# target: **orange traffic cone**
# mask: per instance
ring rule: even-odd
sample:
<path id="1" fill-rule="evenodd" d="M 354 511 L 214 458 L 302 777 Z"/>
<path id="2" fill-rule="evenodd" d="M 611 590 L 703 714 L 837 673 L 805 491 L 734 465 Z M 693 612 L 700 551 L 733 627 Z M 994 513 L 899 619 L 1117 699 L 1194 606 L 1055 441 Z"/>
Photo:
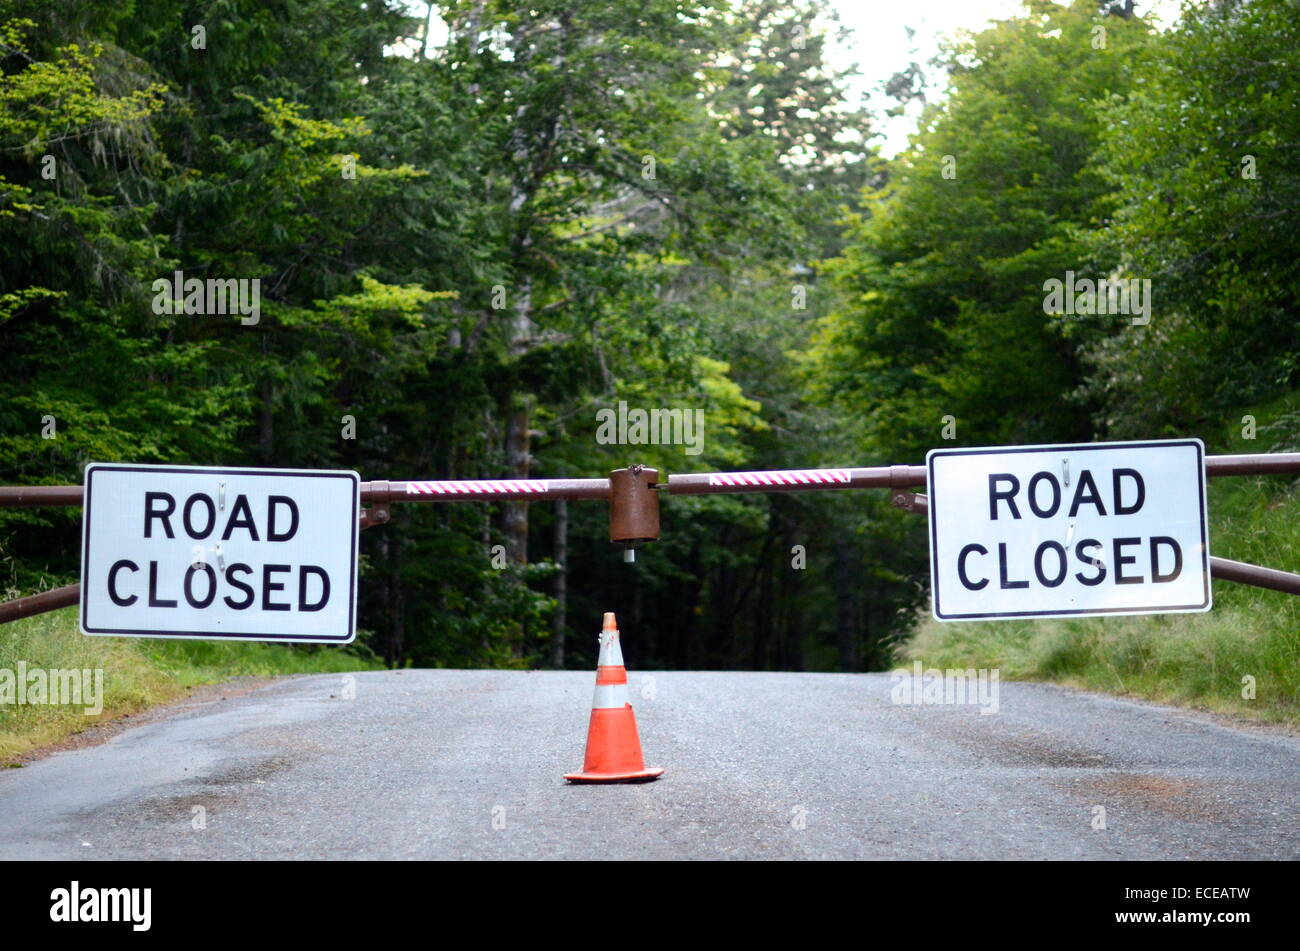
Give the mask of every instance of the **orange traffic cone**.
<path id="1" fill-rule="evenodd" d="M 596 684 L 583 769 L 580 773 L 566 774 L 565 779 L 577 783 L 648 781 L 658 778 L 665 770 L 645 767 L 633 709 L 627 701 L 627 680 L 614 613 L 608 611 L 604 616 L 603 628 L 599 637 L 600 648 Z"/>

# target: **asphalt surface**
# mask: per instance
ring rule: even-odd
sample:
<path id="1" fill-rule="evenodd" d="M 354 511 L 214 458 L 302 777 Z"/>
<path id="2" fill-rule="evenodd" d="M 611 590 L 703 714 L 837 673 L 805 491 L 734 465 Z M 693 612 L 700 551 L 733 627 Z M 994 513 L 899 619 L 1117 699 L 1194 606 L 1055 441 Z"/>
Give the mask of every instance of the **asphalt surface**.
<path id="1" fill-rule="evenodd" d="M 667 768 L 662 780 L 640 785 L 571 786 L 561 776 L 580 767 L 594 677 L 591 673 L 411 670 L 367 673 L 293 678 L 128 729 L 102 745 L 65 752 L 0 773 L 0 859 L 302 858 L 605 859 L 1181 859 L 1300 859 L 1300 739 L 1169 708 L 1032 684 L 1002 683 L 997 714 L 981 715 L 977 706 L 896 706 L 888 675 L 687 672 L 631 673 L 631 694 L 649 764 Z"/>

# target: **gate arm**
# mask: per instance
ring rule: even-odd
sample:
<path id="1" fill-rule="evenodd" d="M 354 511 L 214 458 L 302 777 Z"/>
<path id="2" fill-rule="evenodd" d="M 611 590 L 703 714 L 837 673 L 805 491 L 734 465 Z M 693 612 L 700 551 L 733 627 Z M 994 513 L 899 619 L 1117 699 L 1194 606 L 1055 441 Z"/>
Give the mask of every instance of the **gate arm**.
<path id="1" fill-rule="evenodd" d="M 927 471 L 925 466 L 894 465 L 885 467 L 754 471 L 746 472 L 678 474 L 668 476 L 667 491 L 671 494 L 702 494 L 714 492 L 738 493 L 757 492 L 807 491 L 855 488 L 896 488 L 927 485 Z"/>
<path id="2" fill-rule="evenodd" d="M 80 601 L 80 584 L 75 584 L 53 589 L 0 604 L 0 623 L 6 622 L 74 605 Z"/>
<path id="3" fill-rule="evenodd" d="M 611 541 L 623 545 L 627 561 L 636 547 L 658 537 L 657 491 L 678 495 L 882 488 L 892 490 L 894 503 L 915 512 L 927 512 L 927 497 L 902 490 L 927 486 L 927 467 L 919 465 L 675 474 L 660 483 L 657 471 L 638 466 L 612 472 L 610 478 L 568 479 L 389 481 L 361 482 L 360 490 L 362 529 L 389 522 L 391 502 L 502 500 L 507 501 L 541 501 L 565 499 L 596 499 L 610 502 Z M 1206 477 L 1300 473 L 1300 452 L 1206 456 Z M 1212 577 L 1300 595 L 1300 575 L 1211 556 Z M 82 485 L 44 485 L 40 486 L 0 486 L 0 507 L 82 506 Z M 80 585 L 70 585 L 0 604 L 0 623 L 76 604 L 79 600 Z"/>
<path id="4" fill-rule="evenodd" d="M 360 486 L 361 504 L 376 503 L 431 501 L 467 501 L 487 498 L 509 500 L 609 499 L 611 481 L 607 478 L 588 479 L 449 480 L 445 481 L 385 481 L 363 482 Z M 0 486 L 0 507 L 79 506 L 83 505 L 83 487 L 79 485 L 63 486 Z"/>

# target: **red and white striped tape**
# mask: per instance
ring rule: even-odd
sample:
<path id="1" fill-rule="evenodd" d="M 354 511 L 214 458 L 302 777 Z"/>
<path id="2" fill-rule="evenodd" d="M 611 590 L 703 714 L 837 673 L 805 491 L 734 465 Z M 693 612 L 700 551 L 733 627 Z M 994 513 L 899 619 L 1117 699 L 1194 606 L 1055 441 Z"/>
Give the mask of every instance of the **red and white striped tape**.
<path id="1" fill-rule="evenodd" d="M 821 469 L 812 470 L 789 470 L 723 473 L 710 473 L 708 485 L 713 486 L 805 485 L 813 484 L 851 483 L 851 473 L 847 470 Z"/>
<path id="2" fill-rule="evenodd" d="M 548 488 L 546 480 L 475 480 L 473 481 L 440 481 L 406 482 L 407 495 L 484 495 L 545 493 Z"/>

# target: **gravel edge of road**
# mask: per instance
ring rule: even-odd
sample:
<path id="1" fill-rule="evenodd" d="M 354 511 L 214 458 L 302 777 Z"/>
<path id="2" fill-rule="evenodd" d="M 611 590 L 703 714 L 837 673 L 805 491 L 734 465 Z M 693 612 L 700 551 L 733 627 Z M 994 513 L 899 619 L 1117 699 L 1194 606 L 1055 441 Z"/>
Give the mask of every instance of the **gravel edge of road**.
<path id="1" fill-rule="evenodd" d="M 144 710 L 133 713 L 123 713 L 88 725 L 84 730 L 56 742 L 30 750 L 11 758 L 10 762 L 18 764 L 7 768 L 20 768 L 58 753 L 102 745 L 129 729 L 163 720 L 171 716 L 191 711 L 205 705 L 248 694 L 275 684 L 318 674 L 288 674 L 272 676 L 238 675 L 217 683 L 199 685 L 190 689 L 182 696 L 156 704 Z"/>

